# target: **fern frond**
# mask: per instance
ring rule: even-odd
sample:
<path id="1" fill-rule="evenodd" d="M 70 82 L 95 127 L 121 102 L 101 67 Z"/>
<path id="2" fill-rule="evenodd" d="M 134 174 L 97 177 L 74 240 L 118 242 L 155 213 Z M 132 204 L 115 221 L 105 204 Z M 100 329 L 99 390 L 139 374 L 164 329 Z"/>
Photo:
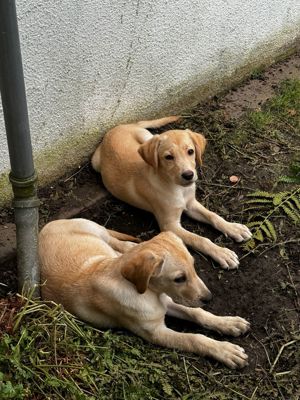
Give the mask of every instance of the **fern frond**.
<path id="1" fill-rule="evenodd" d="M 262 198 L 253 198 L 255 199 L 248 200 L 245 202 L 246 204 L 259 203 L 272 203 L 273 200 L 272 199 Z"/>
<path id="2" fill-rule="evenodd" d="M 294 184 L 300 184 L 300 177 L 296 176 L 280 176 L 278 180 L 278 182 Z"/>
<path id="3" fill-rule="evenodd" d="M 288 183 L 293 183 L 300 184 L 300 161 L 297 160 L 293 162 L 290 167 L 290 175 L 286 176 L 283 176 L 279 177 L 279 182 Z"/>
<path id="4" fill-rule="evenodd" d="M 275 241 L 277 240 L 277 236 L 274 226 L 270 221 L 269 219 L 266 219 L 264 222 L 270 233 L 272 240 Z"/>
<path id="5" fill-rule="evenodd" d="M 255 239 L 252 238 L 250 239 L 242 245 L 244 250 L 248 251 L 253 250 L 256 246 L 256 244 Z"/>
<path id="6" fill-rule="evenodd" d="M 296 175 L 300 177 L 300 160 L 297 160 L 293 162 L 290 167 L 290 171 L 294 174 L 292 175 Z"/>
<path id="7" fill-rule="evenodd" d="M 257 229 L 253 235 L 253 239 L 255 239 L 261 242 L 265 241 L 264 240 L 264 238 L 262 230 L 259 228 L 257 228 Z"/>
<path id="8" fill-rule="evenodd" d="M 253 206 L 243 209 L 243 211 L 244 213 L 248 211 L 248 212 L 255 211 L 259 211 L 258 214 L 261 215 L 261 214 L 265 209 L 266 211 L 270 209 L 269 204 L 264 204 L 266 205 L 260 204 L 258 208 L 257 204 L 255 205 L 251 205 Z"/>
<path id="9" fill-rule="evenodd" d="M 281 207 L 289 218 L 296 224 L 300 222 L 300 216 L 296 210 L 291 208 L 286 204 L 290 204 L 288 203 L 285 204 L 281 205 Z"/>
<path id="10" fill-rule="evenodd" d="M 272 193 L 261 191 L 254 192 L 247 195 L 250 199 L 244 202 L 251 205 L 243 212 L 251 210 L 252 212 L 248 219 L 247 227 L 253 228 L 253 237 L 243 245 L 244 249 L 251 250 L 255 248 L 257 242 L 263 242 L 266 238 L 274 242 L 277 240 L 277 236 L 275 228 L 270 219 L 277 214 L 282 213 L 296 224 L 300 222 L 300 187 L 295 188 L 297 189 L 276 193 Z"/>
<path id="11" fill-rule="evenodd" d="M 250 222 L 246 224 L 249 228 L 251 228 L 255 226 L 260 226 L 262 222 L 260 219 L 260 221 L 256 220 L 251 222 Z"/>
<path id="12" fill-rule="evenodd" d="M 296 193 L 295 196 L 292 196 L 291 199 L 295 204 L 297 209 L 300 211 L 300 195 L 298 198 Z"/>
<path id="13" fill-rule="evenodd" d="M 297 200 L 295 201 L 299 200 L 295 197 L 292 197 L 288 200 L 287 200 L 286 204 L 293 210 L 296 212 L 300 211 L 300 209 L 298 209 L 297 204 L 292 201 Z"/>
<path id="14" fill-rule="evenodd" d="M 273 203 L 276 207 L 278 205 L 283 201 L 284 197 L 285 197 L 291 193 L 289 192 L 279 192 L 278 194 L 277 192 L 273 198 Z"/>
<path id="15" fill-rule="evenodd" d="M 266 235 L 267 238 L 272 239 L 272 235 L 266 224 L 262 224 L 261 227 L 262 231 L 264 231 Z"/>
<path id="16" fill-rule="evenodd" d="M 274 196 L 274 194 L 269 192 L 263 191 L 257 191 L 255 192 L 254 192 L 247 194 L 247 197 L 258 197 L 269 198 L 273 198 Z"/>

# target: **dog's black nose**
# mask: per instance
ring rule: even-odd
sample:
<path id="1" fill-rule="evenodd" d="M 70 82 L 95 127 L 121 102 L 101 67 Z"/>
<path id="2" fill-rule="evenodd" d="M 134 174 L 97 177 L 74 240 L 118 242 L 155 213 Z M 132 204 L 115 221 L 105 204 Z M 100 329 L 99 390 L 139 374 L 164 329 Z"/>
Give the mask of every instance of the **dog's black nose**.
<path id="1" fill-rule="evenodd" d="M 186 170 L 188 171 L 183 172 L 181 176 L 183 176 L 181 177 L 188 181 L 192 180 L 194 176 L 194 172 L 190 170 Z"/>
<path id="2" fill-rule="evenodd" d="M 212 298 L 212 293 L 209 291 L 208 291 L 204 294 L 206 295 L 202 295 L 201 300 L 201 301 L 205 303 L 211 300 Z"/>

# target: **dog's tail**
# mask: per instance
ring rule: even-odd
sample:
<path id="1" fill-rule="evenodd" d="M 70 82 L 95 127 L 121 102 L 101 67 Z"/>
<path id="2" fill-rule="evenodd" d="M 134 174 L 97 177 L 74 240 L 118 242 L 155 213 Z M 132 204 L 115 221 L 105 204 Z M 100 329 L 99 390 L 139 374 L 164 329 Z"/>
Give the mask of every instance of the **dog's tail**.
<path id="1" fill-rule="evenodd" d="M 135 124 L 143 128 L 158 128 L 170 123 L 178 121 L 181 117 L 179 116 L 168 116 L 170 117 L 166 117 L 158 119 L 147 121 L 140 121 Z"/>
<path id="2" fill-rule="evenodd" d="M 141 241 L 140 239 L 133 236 L 122 233 L 112 230 L 107 230 L 111 236 L 119 240 L 124 241 L 129 241 L 137 243 L 140 243 Z"/>
<path id="3" fill-rule="evenodd" d="M 91 161 L 92 166 L 94 169 L 96 171 L 100 173 L 101 173 L 101 161 L 100 148 L 100 144 L 92 156 Z"/>

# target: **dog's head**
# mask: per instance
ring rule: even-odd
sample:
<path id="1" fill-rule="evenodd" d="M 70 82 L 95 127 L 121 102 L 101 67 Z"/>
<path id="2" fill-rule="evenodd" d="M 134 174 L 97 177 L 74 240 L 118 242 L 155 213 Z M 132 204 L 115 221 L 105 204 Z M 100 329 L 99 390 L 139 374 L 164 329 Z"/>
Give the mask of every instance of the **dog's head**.
<path id="1" fill-rule="evenodd" d="M 174 301 L 183 304 L 193 306 L 199 305 L 202 300 L 208 300 L 212 297 L 210 292 L 204 283 L 198 276 L 194 268 L 194 260 L 187 250 L 181 239 L 171 232 L 163 232 L 152 239 L 136 246 L 125 255 L 126 261 L 122 268 L 122 275 L 136 286 L 138 292 L 142 294 L 148 289 L 158 293 L 164 293 L 171 297 Z"/>
<path id="2" fill-rule="evenodd" d="M 151 139 L 140 146 L 138 151 L 144 161 L 150 165 L 162 176 L 168 180 L 182 186 L 189 186 L 197 180 L 196 163 L 202 165 L 202 157 L 206 144 L 206 140 L 202 134 L 193 132 L 189 130 L 171 130 L 159 135 L 154 135 Z"/>

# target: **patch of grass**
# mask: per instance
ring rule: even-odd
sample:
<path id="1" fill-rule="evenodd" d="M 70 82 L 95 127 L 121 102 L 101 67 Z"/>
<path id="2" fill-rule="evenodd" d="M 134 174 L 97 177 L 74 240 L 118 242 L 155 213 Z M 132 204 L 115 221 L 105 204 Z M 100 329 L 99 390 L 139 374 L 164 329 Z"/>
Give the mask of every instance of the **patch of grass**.
<path id="1" fill-rule="evenodd" d="M 282 134 L 289 134 L 284 138 L 286 146 L 288 144 L 287 140 L 292 140 L 290 135 L 299 134 L 300 122 L 300 80 L 287 80 L 282 82 L 277 91 L 277 94 L 268 101 L 258 110 L 249 112 L 247 117 L 240 121 L 245 129 L 250 130 L 255 134 L 266 134 L 270 137 L 273 136 L 284 139 Z"/>
<path id="2" fill-rule="evenodd" d="M 263 79 L 263 77 L 264 69 L 262 68 L 257 68 L 253 70 L 250 76 L 250 79 L 254 80 L 255 79 Z"/>
<path id="3" fill-rule="evenodd" d="M 256 382 L 256 376 L 245 373 L 235 373 L 225 368 L 216 367 L 194 355 L 155 347 L 134 336 L 120 332 L 116 333 L 109 331 L 102 332 L 80 321 L 65 311 L 58 305 L 18 297 L 1 301 L 5 311 L 2 316 L 6 322 L 2 326 L 0 348 L 0 399 L 126 399 L 130 400 L 149 399 L 211 399 L 216 400 L 229 399 L 254 399 L 254 391 L 261 399 L 264 394 L 277 393 L 274 378 L 279 385 L 282 379 L 287 381 L 287 376 L 275 377 L 282 364 L 279 358 L 267 380 L 261 375 L 262 384 Z M 297 339 L 296 335 L 288 348 L 289 352 L 295 351 Z M 288 371 L 289 384 L 294 381 L 294 371 Z M 287 393 L 287 389 L 279 389 Z M 285 353 L 281 358 L 287 358 Z M 242 384 L 247 381 L 247 385 Z"/>
<path id="4" fill-rule="evenodd" d="M 271 112 L 285 115 L 293 117 L 297 115 L 297 111 L 300 111 L 300 104 L 299 100 L 300 96 L 300 80 L 287 80 L 283 81 L 279 88 L 276 96 L 271 99 L 267 105 Z M 296 121 L 297 119 L 299 123 L 299 118 L 295 118 Z"/>
<path id="5" fill-rule="evenodd" d="M 249 113 L 249 118 L 248 122 L 252 129 L 260 131 L 271 125 L 274 121 L 274 117 L 273 114 L 268 111 L 255 111 Z"/>

